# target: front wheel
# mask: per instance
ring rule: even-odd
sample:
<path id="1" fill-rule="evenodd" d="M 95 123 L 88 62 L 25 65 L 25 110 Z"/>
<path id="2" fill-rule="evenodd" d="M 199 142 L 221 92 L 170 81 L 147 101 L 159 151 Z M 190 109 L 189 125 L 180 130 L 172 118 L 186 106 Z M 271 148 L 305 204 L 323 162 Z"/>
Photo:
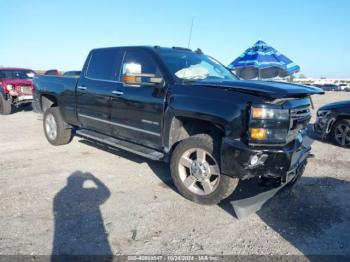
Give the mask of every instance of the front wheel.
<path id="1" fill-rule="evenodd" d="M 180 142 L 176 147 L 172 155 L 170 167 L 171 169 L 171 175 L 175 185 L 181 194 L 186 198 L 194 202 L 208 205 L 217 204 L 232 194 L 238 184 L 239 179 L 226 176 L 221 174 L 219 165 L 220 155 L 220 143 L 218 139 L 206 134 L 199 134 L 186 139 Z"/>
<path id="2" fill-rule="evenodd" d="M 338 145 L 342 147 L 350 147 L 350 120 L 348 119 L 341 119 L 343 120 L 338 120 L 334 125 L 332 131 L 332 137 L 334 142 Z"/>
<path id="3" fill-rule="evenodd" d="M 45 135 L 50 144 L 57 146 L 67 144 L 71 141 L 72 135 L 72 131 L 71 129 L 66 127 L 66 124 L 61 115 L 58 107 L 51 107 L 46 110 L 44 114 L 43 125 Z"/>

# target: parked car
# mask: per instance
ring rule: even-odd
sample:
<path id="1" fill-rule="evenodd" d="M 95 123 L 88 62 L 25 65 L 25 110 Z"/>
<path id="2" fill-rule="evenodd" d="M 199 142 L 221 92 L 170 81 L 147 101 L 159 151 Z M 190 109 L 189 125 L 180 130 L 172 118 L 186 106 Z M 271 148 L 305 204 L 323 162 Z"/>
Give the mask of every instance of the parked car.
<path id="1" fill-rule="evenodd" d="M 342 91 L 348 91 L 346 92 L 350 91 L 350 84 L 339 84 L 338 86 L 341 92 Z"/>
<path id="2" fill-rule="evenodd" d="M 52 70 L 48 70 L 44 72 L 44 75 L 60 75 L 59 71 L 56 69 L 50 69 Z"/>
<path id="3" fill-rule="evenodd" d="M 11 114 L 13 111 L 14 107 L 18 107 L 27 104 L 31 103 L 33 99 L 33 90 L 32 79 L 35 74 L 33 70 L 20 68 L 0 68 L 0 114 L 4 115 Z"/>
<path id="4" fill-rule="evenodd" d="M 35 100 L 44 113 L 43 122 L 44 132 L 48 141 L 55 146 L 70 143 L 73 134 L 110 146 L 120 148 L 153 160 L 169 161 L 172 178 L 179 192 L 188 199 L 203 204 L 215 204 L 227 197 L 235 190 L 240 179 L 261 178 L 272 178 L 283 184 L 296 181 L 301 175 L 306 164 L 311 147 L 303 143 L 304 129 L 310 121 L 310 95 L 325 93 L 320 88 L 274 82 L 252 81 L 241 81 L 216 60 L 204 54 L 199 50 L 195 52 L 184 48 L 163 48 L 157 47 L 122 47 L 98 49 L 92 50 L 88 56 L 79 79 L 51 76 L 38 76 L 33 80 L 36 88 Z"/>
<path id="5" fill-rule="evenodd" d="M 81 71 L 67 71 L 65 72 L 64 72 L 63 76 L 70 77 L 77 77 L 79 78 Z"/>
<path id="6" fill-rule="evenodd" d="M 320 87 L 325 91 L 339 91 L 339 87 L 337 85 L 333 84 L 325 84 Z"/>
<path id="7" fill-rule="evenodd" d="M 314 130 L 321 135 L 322 139 L 330 139 L 336 144 L 343 147 L 350 147 L 350 100 L 348 101 L 341 101 L 324 105 L 325 106 L 320 107 L 317 113 L 317 119 L 314 125 Z"/>

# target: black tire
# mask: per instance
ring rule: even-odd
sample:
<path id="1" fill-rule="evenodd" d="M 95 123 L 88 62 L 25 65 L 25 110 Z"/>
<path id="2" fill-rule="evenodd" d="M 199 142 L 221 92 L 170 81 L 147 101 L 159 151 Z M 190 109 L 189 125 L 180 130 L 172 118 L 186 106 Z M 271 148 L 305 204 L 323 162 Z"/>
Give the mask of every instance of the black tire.
<path id="1" fill-rule="evenodd" d="M 334 143 L 339 146 L 349 148 L 350 146 L 350 140 L 349 140 L 345 138 L 345 140 L 339 139 L 340 131 L 339 133 L 339 128 L 341 128 L 345 130 L 347 137 L 349 137 L 350 135 L 350 119 L 341 119 L 336 121 L 332 128 L 331 135 L 331 137 Z M 345 143 L 342 142 L 345 141 Z"/>
<path id="2" fill-rule="evenodd" d="M 13 106 L 12 105 L 10 101 L 6 100 L 2 94 L 0 94 L 0 114 L 3 115 L 8 115 L 12 113 Z"/>
<path id="3" fill-rule="evenodd" d="M 181 141 L 175 148 L 172 154 L 170 166 L 172 179 L 179 192 L 187 199 L 200 204 L 208 205 L 212 205 L 220 203 L 224 199 L 231 195 L 237 186 L 239 181 L 239 179 L 220 174 L 220 167 L 218 171 L 219 175 L 218 174 L 219 179 L 215 182 L 215 186 L 212 192 L 204 195 L 193 192 L 189 188 L 185 186 L 183 175 L 181 175 L 181 171 L 180 160 L 186 152 L 193 150 L 204 150 L 209 155 L 205 155 L 206 160 L 209 156 L 208 162 L 213 157 L 216 163 L 214 163 L 215 167 L 219 167 L 220 163 L 220 139 L 211 136 L 206 134 L 198 134 Z M 186 168 L 188 174 L 187 178 L 191 176 L 195 177 L 192 172 L 192 168 Z M 199 181 L 195 180 L 193 185 L 198 188 L 202 185 L 197 186 Z M 206 181 L 210 181 L 209 177 Z"/>
<path id="4" fill-rule="evenodd" d="M 67 129 L 67 125 L 63 119 L 61 115 L 58 107 L 51 107 L 46 110 L 44 114 L 43 123 L 43 127 L 45 135 L 50 144 L 57 146 L 67 144 L 71 141 L 72 137 L 72 129 L 68 128 Z M 48 127 L 49 123 L 49 121 L 53 121 L 56 123 L 55 124 L 51 126 L 51 129 Z M 55 130 L 55 134 L 57 135 L 53 135 L 50 131 L 50 130 Z"/>

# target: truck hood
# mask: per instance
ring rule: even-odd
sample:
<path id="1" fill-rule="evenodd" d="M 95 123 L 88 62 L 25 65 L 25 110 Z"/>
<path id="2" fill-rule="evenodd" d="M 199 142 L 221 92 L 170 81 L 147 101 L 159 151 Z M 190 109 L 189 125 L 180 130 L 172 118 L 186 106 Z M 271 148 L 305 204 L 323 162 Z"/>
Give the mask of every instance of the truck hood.
<path id="1" fill-rule="evenodd" d="M 2 84 L 4 86 L 8 84 L 17 85 L 32 85 L 32 80 L 18 79 L 4 79 L 0 80 L 0 81 Z"/>
<path id="2" fill-rule="evenodd" d="M 350 108 L 350 100 L 346 100 L 344 101 L 340 101 L 332 103 L 327 104 L 322 106 L 322 107 L 319 108 L 319 110 L 330 110 L 334 109 L 347 107 Z"/>
<path id="3" fill-rule="evenodd" d="M 209 86 L 227 89 L 227 90 L 231 90 L 262 96 L 269 99 L 273 99 L 293 97 L 303 97 L 315 94 L 324 94 L 324 90 L 319 88 L 310 86 L 295 84 L 279 82 L 269 81 L 252 81 L 238 80 L 236 81 L 208 82 L 200 81 L 194 83 L 194 85 Z"/>

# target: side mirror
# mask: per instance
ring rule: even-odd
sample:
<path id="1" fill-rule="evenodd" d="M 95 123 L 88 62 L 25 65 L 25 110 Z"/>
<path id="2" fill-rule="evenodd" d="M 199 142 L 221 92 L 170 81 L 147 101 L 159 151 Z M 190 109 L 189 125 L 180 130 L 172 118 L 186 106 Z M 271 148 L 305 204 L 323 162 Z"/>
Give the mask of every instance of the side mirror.
<path id="1" fill-rule="evenodd" d="M 157 77 L 156 74 L 143 74 L 141 68 L 141 64 L 133 63 L 127 63 L 123 65 L 123 69 L 122 82 L 127 85 L 131 86 L 138 87 L 142 85 L 149 86 L 163 87 L 164 85 L 164 79 L 161 77 Z"/>

